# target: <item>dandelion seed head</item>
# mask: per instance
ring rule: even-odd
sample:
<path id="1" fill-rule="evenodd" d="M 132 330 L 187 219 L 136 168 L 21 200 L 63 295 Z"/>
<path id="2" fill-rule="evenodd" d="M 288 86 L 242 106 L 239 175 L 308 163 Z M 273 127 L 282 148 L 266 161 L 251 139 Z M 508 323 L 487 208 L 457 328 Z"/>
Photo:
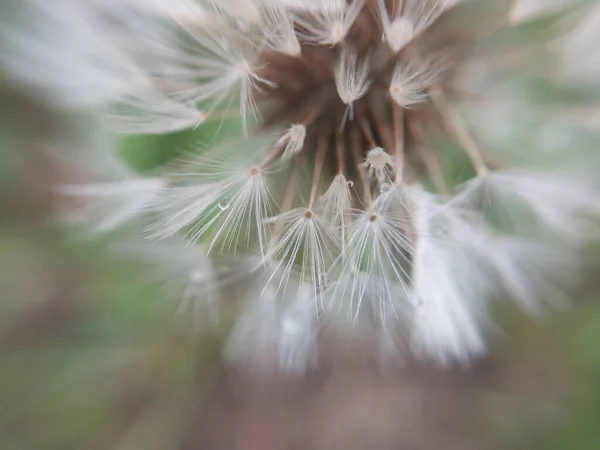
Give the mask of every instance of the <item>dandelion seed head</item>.
<path id="1" fill-rule="evenodd" d="M 464 69 L 490 31 L 521 32 L 507 25 L 508 12 L 493 2 L 456 2 L 451 6 L 440 0 L 334 0 L 311 2 L 265 0 L 221 1 L 211 0 L 197 4 L 202 20 L 187 20 L 163 1 L 143 27 L 108 8 L 118 19 L 88 42 L 101 40 L 106 55 L 118 55 L 125 80 L 110 70 L 111 89 L 103 85 L 102 98 L 111 97 L 110 106 L 101 112 L 105 123 L 120 133 L 160 134 L 240 118 L 241 132 L 227 131 L 221 142 L 176 166 L 160 167 L 149 176 L 125 170 L 119 178 L 63 189 L 62 194 L 78 201 L 74 210 L 98 231 L 109 232 L 132 222 L 151 245 L 178 237 L 189 247 L 200 246 L 212 263 L 185 269 L 187 282 L 195 285 L 224 272 L 231 278 L 250 270 L 250 290 L 228 348 L 228 358 L 245 358 L 258 352 L 284 369 L 298 370 L 314 361 L 317 332 L 322 314 L 336 314 L 352 327 L 366 318 L 377 327 L 387 354 L 393 344 L 444 364 L 485 354 L 485 330 L 490 321 L 488 304 L 500 290 L 531 312 L 537 308 L 526 300 L 542 295 L 559 300 L 563 291 L 547 278 L 558 278 L 552 248 L 559 242 L 573 252 L 595 236 L 590 221 L 600 211 L 596 185 L 576 176 L 543 175 L 533 170 L 504 170 L 504 161 L 480 142 L 479 129 L 470 129 L 455 101 L 464 99 L 460 84 Z M 454 186 L 447 175 L 448 162 L 473 166 L 475 178 Z M 252 260 L 251 269 L 225 264 L 222 260 Z M 510 223 L 512 236 L 496 222 L 498 216 Z M 132 71 L 145 82 L 130 85 Z M 460 157 L 446 151 L 449 146 L 461 150 Z M 127 0 L 135 12 L 140 1 Z M 526 234 L 532 222 L 538 229 Z"/>

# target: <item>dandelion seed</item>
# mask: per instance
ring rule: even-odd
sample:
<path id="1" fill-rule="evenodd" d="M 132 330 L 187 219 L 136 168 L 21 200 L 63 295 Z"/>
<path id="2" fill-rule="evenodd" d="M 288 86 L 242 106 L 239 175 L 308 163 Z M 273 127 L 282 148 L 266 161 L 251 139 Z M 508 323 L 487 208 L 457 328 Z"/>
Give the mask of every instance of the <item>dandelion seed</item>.
<path id="1" fill-rule="evenodd" d="M 119 2 L 108 2 L 101 0 L 92 0 L 98 7 L 103 8 L 134 7 L 141 11 L 150 11 L 175 20 L 183 26 L 198 25 L 204 25 L 209 24 L 209 14 L 205 7 L 198 0 L 127 0 Z"/>
<path id="2" fill-rule="evenodd" d="M 422 102 L 428 97 L 428 90 L 439 76 L 439 72 L 428 63 L 423 63 L 418 65 L 410 64 L 407 66 L 397 65 L 395 70 L 389 87 L 389 91 L 394 101 L 399 105 L 406 108 Z"/>
<path id="3" fill-rule="evenodd" d="M 235 159 L 224 156 L 229 152 L 239 151 L 239 141 L 227 142 L 221 146 L 219 158 L 214 158 L 209 155 L 187 161 L 183 165 L 183 170 L 177 171 L 171 176 L 179 182 L 164 191 L 156 201 L 151 222 L 146 229 L 147 236 L 156 239 L 168 237 L 180 232 L 193 244 L 208 234 L 212 240 L 207 249 L 234 250 L 241 244 L 250 245 L 253 238 L 257 238 L 259 249 L 265 249 L 267 230 L 263 225 L 264 219 L 272 215 L 274 201 L 268 178 L 272 173 L 272 168 L 266 166 L 260 162 L 261 152 L 255 150 L 265 144 L 264 139 L 245 142 L 249 151 L 243 158 Z"/>
<path id="4" fill-rule="evenodd" d="M 528 219 L 527 215 L 523 213 L 523 207 L 530 211 L 536 219 L 538 226 L 574 243 L 585 241 L 596 232 L 597 228 L 589 219 L 599 211 L 600 205 L 597 199 L 597 191 L 594 186 L 586 182 L 557 174 L 556 175 L 523 171 L 498 171 L 472 180 L 463 186 L 462 193 L 455 198 L 456 204 L 476 204 L 501 208 L 505 214 L 513 223 L 523 228 Z"/>
<path id="5" fill-rule="evenodd" d="M 126 134 L 162 134 L 181 130 L 197 126 L 204 122 L 207 116 L 205 112 L 197 110 L 196 108 L 172 101 L 158 93 L 153 92 L 140 95 L 130 95 L 119 99 L 118 103 L 114 108 L 114 112 L 106 114 L 105 119 L 108 127 L 116 132 Z"/>
<path id="6" fill-rule="evenodd" d="M 553 248 L 547 245 L 527 239 L 493 235 L 485 237 L 487 252 L 485 260 L 497 278 L 499 287 L 503 290 L 524 309 L 531 314 L 537 315 L 549 304 L 557 307 L 561 307 L 569 303 L 568 297 L 565 293 L 564 289 L 572 284 L 572 270 L 577 264 L 572 255 L 557 247 Z"/>
<path id="7" fill-rule="evenodd" d="M 418 221 L 418 237 L 414 260 L 414 274 L 412 295 L 415 311 L 412 340 L 415 351 L 446 364 L 455 361 L 468 361 L 471 357 L 485 354 L 484 330 L 489 324 L 487 305 L 482 299 L 503 292 L 532 314 L 537 314 L 547 301 L 563 306 L 567 298 L 559 286 L 569 286 L 570 271 L 566 268 L 575 264 L 569 253 L 532 240 L 499 235 L 466 212 L 456 208 L 455 202 L 443 206 L 421 196 L 417 199 L 422 219 Z"/>
<path id="8" fill-rule="evenodd" d="M 478 316 L 477 305 L 471 305 L 463 301 L 463 293 L 452 280 L 446 266 L 435 266 L 442 269 L 441 273 L 436 271 L 435 277 L 429 281 L 430 289 L 424 288 L 421 294 L 427 297 L 428 302 L 416 308 L 411 331 L 411 347 L 415 353 L 426 359 L 432 359 L 445 365 L 455 361 L 465 363 L 473 358 L 485 355 L 487 351 L 480 318 Z M 439 283 L 434 289 L 433 283 Z"/>
<path id="9" fill-rule="evenodd" d="M 175 238 L 169 238 L 159 241 L 154 241 L 150 244 L 146 241 L 135 240 L 117 241 L 110 247 L 115 255 L 130 261 L 140 262 L 146 264 L 149 270 L 144 273 L 145 278 L 154 283 L 159 283 L 166 302 L 173 305 L 175 310 L 183 317 L 190 319 L 190 325 L 195 329 L 199 323 L 206 323 L 206 318 L 213 326 L 217 323 L 219 316 L 218 302 L 219 296 L 219 287 L 218 277 L 211 260 L 203 246 L 188 247 L 185 242 Z"/>
<path id="10" fill-rule="evenodd" d="M 486 317 L 485 304 L 481 299 L 489 288 L 488 274 L 481 272 L 473 255 L 468 249 L 468 240 L 473 236 L 453 213 L 422 193 L 413 191 L 411 196 L 415 209 L 415 227 L 417 231 L 417 241 L 414 252 L 413 267 L 413 277 L 410 296 L 414 309 L 411 328 L 411 344 L 413 351 L 425 358 L 445 364 L 455 361 L 466 362 L 473 357 L 485 354 L 486 350 L 483 331 Z"/>
<path id="11" fill-rule="evenodd" d="M 167 189 L 162 194 L 156 201 L 152 209 L 156 211 L 160 218 L 155 219 L 145 230 L 146 237 L 153 240 L 166 238 L 175 235 L 198 220 L 212 204 L 218 200 L 219 185 L 211 184 L 201 185 L 181 186 L 174 186 Z"/>
<path id="12" fill-rule="evenodd" d="M 204 211 L 202 223 L 190 229 L 189 236 L 192 241 L 200 239 L 203 234 L 213 229 L 212 241 L 209 251 L 219 244 L 221 250 L 232 250 L 242 243 L 249 246 L 253 232 L 258 240 L 258 248 L 264 251 L 267 240 L 268 231 L 263 225 L 264 219 L 272 215 L 273 207 L 273 197 L 264 171 L 256 167 L 252 167 L 246 172 L 239 174 L 237 178 L 227 180 L 224 186 L 220 187 L 216 196 L 225 199 Z"/>
<path id="13" fill-rule="evenodd" d="M 63 185 L 57 187 L 57 191 L 63 195 L 73 198 L 83 203 L 80 208 L 76 209 L 72 217 L 72 221 L 85 223 L 98 233 L 103 233 L 112 231 L 142 214 L 146 210 L 150 208 L 166 185 L 164 179 L 138 179 L 110 182 L 103 182 L 75 185 Z"/>
<path id="14" fill-rule="evenodd" d="M 340 233 L 341 243 L 342 247 L 345 247 L 346 235 L 351 216 L 352 206 L 352 197 L 350 189 L 353 187 L 353 182 L 346 179 L 344 175 L 338 174 L 333 180 L 329 188 L 319 199 L 320 205 L 320 209 L 327 218 Z"/>
<path id="15" fill-rule="evenodd" d="M 340 98 L 347 107 L 350 120 L 353 120 L 353 103 L 365 95 L 370 85 L 369 76 L 369 64 L 368 57 L 358 62 L 358 56 L 352 50 L 344 50 L 335 71 L 335 79 L 337 91 Z"/>
<path id="16" fill-rule="evenodd" d="M 380 147 L 377 147 L 370 150 L 367 155 L 364 165 L 371 171 L 375 173 L 382 171 L 389 167 L 390 168 L 394 167 L 394 161 L 391 155 L 387 154 L 384 149 Z"/>
<path id="17" fill-rule="evenodd" d="M 283 6 L 276 4 L 267 8 L 263 34 L 264 34 L 268 47 L 276 51 L 292 57 L 297 57 L 301 55 L 301 48 L 300 43 L 294 29 L 294 22 Z"/>
<path id="18" fill-rule="evenodd" d="M 386 185 L 391 184 L 391 179 L 387 171 L 395 168 L 395 162 L 392 156 L 385 152 L 383 148 L 379 147 L 375 147 L 368 152 L 363 164 L 368 170 L 369 175 L 377 181 L 381 189 L 385 189 Z"/>
<path id="19" fill-rule="evenodd" d="M 364 300 L 369 298 L 381 319 L 389 314 L 398 315 L 403 300 L 409 291 L 412 245 L 409 239 L 407 229 L 409 225 L 408 217 L 403 210 L 376 204 L 376 209 L 361 212 L 352 224 L 352 233 L 348 240 L 344 257 L 338 257 L 332 269 L 338 280 L 332 293 L 333 303 L 340 309 L 345 309 L 355 321 L 360 316 Z"/>
<path id="20" fill-rule="evenodd" d="M 260 65 L 256 64 L 257 46 L 232 30 L 229 34 L 223 34 L 210 30 L 203 33 L 186 28 L 188 38 L 191 42 L 185 45 L 178 41 L 170 42 L 170 46 L 162 45 L 158 47 L 155 56 L 170 61 L 167 73 L 154 75 L 160 78 L 161 83 L 167 83 L 170 97 L 187 104 L 207 104 L 209 110 L 231 101 L 233 90 L 239 90 L 240 113 L 246 131 L 246 118 L 250 116 L 257 117 L 258 113 L 253 95 L 263 87 L 275 87 L 274 83 L 258 75 Z"/>
<path id="21" fill-rule="evenodd" d="M 249 300 L 229 339 L 225 353 L 225 357 L 236 362 L 258 360 L 258 368 L 268 367 L 274 363 L 270 359 L 277 348 L 280 336 L 281 316 L 279 301 L 280 297 L 273 288 L 269 287 L 257 296 L 253 295 Z"/>
<path id="22" fill-rule="evenodd" d="M 296 22 L 304 31 L 299 33 L 300 38 L 308 42 L 323 45 L 334 45 L 343 41 L 362 9 L 366 0 L 353 0 L 349 3 L 345 0 L 332 0 L 324 2 L 315 10 L 309 12 L 308 17 L 300 15 L 296 18 Z"/>
<path id="23" fill-rule="evenodd" d="M 285 370 L 298 373 L 315 364 L 317 355 L 316 344 L 316 329 L 317 317 L 315 308 L 314 291 L 310 284 L 301 284 L 297 290 L 298 293 L 295 299 L 286 310 L 282 319 L 281 328 L 281 336 L 278 347 L 278 355 L 280 364 Z"/>
<path id="24" fill-rule="evenodd" d="M 394 0 L 387 3 L 391 3 L 392 13 L 389 15 L 385 0 L 378 0 L 378 8 L 381 19 L 384 32 L 384 38 L 392 51 L 397 52 L 407 45 L 412 39 L 427 29 L 439 16 L 443 9 L 444 0 L 408 0 L 403 2 Z"/>
<path id="25" fill-rule="evenodd" d="M 306 126 L 299 124 L 293 124 L 279 140 L 277 144 L 283 146 L 284 146 L 282 157 L 284 160 L 290 158 L 302 150 L 306 136 Z"/>
<path id="26" fill-rule="evenodd" d="M 310 209 L 300 208 L 279 215 L 270 220 L 281 225 L 281 229 L 270 246 L 270 250 L 267 255 L 268 260 L 274 261 L 275 271 L 280 281 L 276 289 L 285 289 L 287 282 L 293 275 L 312 286 L 314 299 L 320 298 L 322 291 L 321 283 L 331 261 L 336 257 L 339 246 L 335 235 L 328 224 L 317 214 Z"/>
<path id="27" fill-rule="evenodd" d="M 316 343 L 316 318 L 311 287 L 296 282 L 283 291 L 272 285 L 278 283 L 272 281 L 261 291 L 260 295 L 249 297 L 248 305 L 232 334 L 227 345 L 226 357 L 237 362 L 241 361 L 257 370 L 275 366 L 288 372 L 302 372 L 315 363 L 317 354 Z"/>
<path id="28" fill-rule="evenodd" d="M 112 45 L 110 31 L 99 27 L 96 18 L 89 10 L 89 5 L 65 0 L 59 0 L 50 4 L 42 0 L 25 0 L 17 3 L 3 5 L 0 17 L 0 40 L 3 50 L 0 55 L 0 64 L 3 82 L 18 86 L 27 94 L 60 109 L 92 109 L 106 106 L 110 102 L 136 87 L 140 81 L 145 79 L 144 75 L 119 47 Z"/>

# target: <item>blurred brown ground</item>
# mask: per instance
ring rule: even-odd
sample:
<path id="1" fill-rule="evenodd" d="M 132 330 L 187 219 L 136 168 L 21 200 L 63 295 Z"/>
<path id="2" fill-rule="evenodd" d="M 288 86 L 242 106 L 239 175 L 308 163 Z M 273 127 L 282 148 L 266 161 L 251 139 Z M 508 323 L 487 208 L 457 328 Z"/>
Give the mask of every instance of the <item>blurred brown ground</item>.
<path id="1" fill-rule="evenodd" d="M 528 352 L 511 352 L 511 357 L 495 356 L 463 368 L 441 368 L 414 362 L 406 362 L 400 367 L 385 371 L 375 362 L 366 348 L 350 347 L 324 356 L 320 369 L 303 377 L 293 377 L 274 374 L 251 375 L 242 369 L 230 367 L 224 370 L 206 398 L 201 403 L 183 443 L 182 450 L 281 450 L 285 449 L 328 450 L 478 450 L 491 448 L 486 421 L 490 419 L 485 400 L 485 393 L 499 394 L 503 398 L 518 398 L 531 414 L 540 413 L 548 402 L 559 401 L 567 384 L 566 374 L 548 364 L 550 352 L 540 346 L 537 355 Z"/>

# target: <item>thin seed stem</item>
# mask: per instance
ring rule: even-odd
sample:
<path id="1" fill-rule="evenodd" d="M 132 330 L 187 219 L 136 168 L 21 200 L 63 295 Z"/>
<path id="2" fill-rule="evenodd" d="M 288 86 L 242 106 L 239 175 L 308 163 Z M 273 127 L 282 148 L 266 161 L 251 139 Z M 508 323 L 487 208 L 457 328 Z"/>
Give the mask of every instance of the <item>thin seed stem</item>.
<path id="1" fill-rule="evenodd" d="M 377 147 L 377 146 L 368 121 L 366 117 L 363 114 L 359 120 L 359 121 L 362 131 L 370 146 L 373 148 Z"/>
<path id="2" fill-rule="evenodd" d="M 286 188 L 283 199 L 280 206 L 280 214 L 289 211 L 293 205 L 294 200 L 296 196 L 301 177 L 300 168 L 301 161 L 299 157 L 295 156 L 292 161 L 292 167 L 291 172 Z M 269 243 L 266 253 L 267 257 L 273 254 L 277 240 L 275 239 Z M 277 222 L 274 227 L 273 234 L 277 235 L 281 232 L 283 225 L 281 222 Z"/>
<path id="3" fill-rule="evenodd" d="M 473 138 L 459 117 L 451 108 L 442 89 L 438 87 L 430 88 L 430 95 L 435 106 L 445 122 L 448 129 L 454 136 L 465 152 L 470 159 L 473 166 L 479 176 L 486 176 L 489 170 L 481 151 Z"/>
<path id="4" fill-rule="evenodd" d="M 281 144 L 271 149 L 263 159 L 258 165 L 259 170 L 264 168 L 274 161 L 280 157 L 285 147 L 285 144 Z"/>
<path id="5" fill-rule="evenodd" d="M 326 105 L 330 102 L 335 93 L 335 92 L 329 89 L 318 89 L 306 98 L 303 103 L 301 118 L 298 122 L 307 127 L 313 123 L 325 110 Z"/>
<path id="6" fill-rule="evenodd" d="M 428 144 L 424 144 L 420 151 L 419 155 L 423 162 L 436 191 L 442 194 L 449 194 L 450 190 L 446 181 L 440 161 L 437 155 Z"/>
<path id="7" fill-rule="evenodd" d="M 363 164 L 363 158 L 361 154 L 362 151 L 360 135 L 360 131 L 356 128 L 352 128 L 351 143 L 351 149 L 358 175 L 363 188 L 363 195 L 367 208 L 372 208 L 372 198 L 367 174 Z"/>
<path id="8" fill-rule="evenodd" d="M 374 73 L 378 74 L 384 71 L 390 65 L 390 61 L 392 61 L 396 58 L 396 54 L 392 52 L 387 43 L 382 41 L 377 47 L 373 53 L 371 60 L 372 69 Z"/>
<path id="9" fill-rule="evenodd" d="M 300 163 L 297 157 L 294 157 L 292 164 L 292 170 L 287 184 L 285 193 L 281 205 L 280 212 L 285 212 L 290 210 L 293 204 L 293 202 L 296 196 L 300 180 Z"/>
<path id="10" fill-rule="evenodd" d="M 306 67 L 310 69 L 311 67 L 311 63 L 309 59 L 301 52 L 300 54 L 296 56 L 296 59 L 300 62 Z"/>
<path id="11" fill-rule="evenodd" d="M 311 191 L 308 209 L 311 210 L 314 204 L 318 190 L 320 179 L 321 174 L 327 150 L 328 144 L 328 140 L 329 136 L 326 134 L 322 134 L 319 138 L 314 169 Z"/>
<path id="12" fill-rule="evenodd" d="M 386 119 L 385 114 L 380 105 L 384 103 L 385 97 L 380 95 L 371 95 L 370 100 L 370 111 L 376 128 L 385 149 L 392 149 L 394 146 L 394 134 L 392 128 L 389 123 L 389 120 Z"/>
<path id="13" fill-rule="evenodd" d="M 300 124 L 305 125 L 303 126 L 307 127 L 310 125 L 321 115 L 324 110 L 324 109 L 320 107 L 322 106 L 327 102 L 323 101 L 316 107 L 311 108 L 307 115 L 300 121 Z"/>
<path id="14" fill-rule="evenodd" d="M 343 135 L 340 133 L 335 133 L 335 139 L 336 153 L 338 168 L 338 175 L 345 175 L 345 163 L 344 144 Z"/>
<path id="15" fill-rule="evenodd" d="M 282 143 L 272 148 L 258 165 L 257 168 L 262 169 L 281 157 L 285 148 L 286 143 Z M 307 127 L 313 123 L 320 115 L 324 111 L 321 107 L 324 103 L 322 100 L 317 107 L 313 107 L 304 117 L 299 123 L 305 127 Z"/>
<path id="16" fill-rule="evenodd" d="M 428 174 L 437 192 L 443 194 L 449 194 L 450 190 L 443 171 L 442 165 L 437 155 L 426 138 L 423 128 L 418 122 L 412 122 L 410 125 L 412 131 L 417 136 L 422 144 L 418 153 L 420 158 L 424 164 Z"/>
<path id="17" fill-rule="evenodd" d="M 403 181 L 404 169 L 404 148 L 405 144 L 404 137 L 404 112 L 401 106 L 394 102 L 392 102 L 393 107 L 394 149 L 394 154 L 396 165 L 396 170 L 395 183 L 399 184 Z"/>

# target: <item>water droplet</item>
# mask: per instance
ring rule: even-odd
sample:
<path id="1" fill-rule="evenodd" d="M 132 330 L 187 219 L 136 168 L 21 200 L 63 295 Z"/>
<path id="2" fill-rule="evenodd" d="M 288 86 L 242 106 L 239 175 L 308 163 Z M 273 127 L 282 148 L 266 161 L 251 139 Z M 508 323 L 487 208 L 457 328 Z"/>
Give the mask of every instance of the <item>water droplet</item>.
<path id="1" fill-rule="evenodd" d="M 354 187 L 354 182 L 352 180 L 348 180 L 350 181 L 347 181 L 347 186 L 350 188 Z"/>
<path id="2" fill-rule="evenodd" d="M 228 209 L 229 209 L 230 205 L 227 199 L 226 199 L 221 202 L 218 203 L 218 207 L 222 210 L 220 211 L 224 211 Z"/>

